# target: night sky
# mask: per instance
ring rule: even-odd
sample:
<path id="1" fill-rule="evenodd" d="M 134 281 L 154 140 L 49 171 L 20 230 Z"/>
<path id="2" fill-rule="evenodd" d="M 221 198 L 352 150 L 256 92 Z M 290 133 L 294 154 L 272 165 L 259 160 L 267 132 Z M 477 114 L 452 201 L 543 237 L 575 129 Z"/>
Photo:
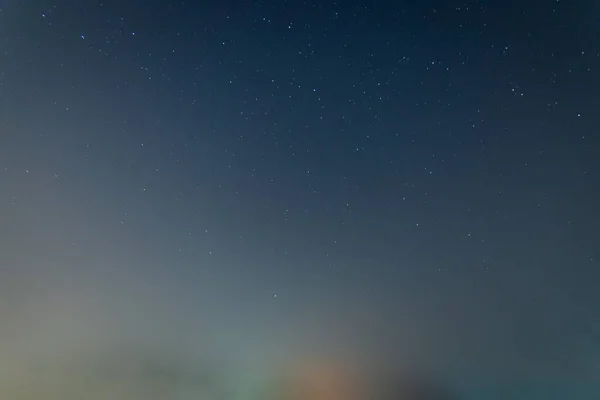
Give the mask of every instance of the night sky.
<path id="1" fill-rule="evenodd" d="M 8 399 L 199 399 L 256 400 L 258 389 L 283 376 L 315 375 L 327 388 L 341 387 L 360 400 L 362 390 L 392 393 L 395 377 L 409 371 L 453 386 L 462 399 L 599 399 L 600 389 L 600 3 L 591 0 L 303 1 L 179 1 L 1 0 L 0 5 L 0 397 Z M 341 394 L 305 396 L 312 400 L 340 400 Z"/>

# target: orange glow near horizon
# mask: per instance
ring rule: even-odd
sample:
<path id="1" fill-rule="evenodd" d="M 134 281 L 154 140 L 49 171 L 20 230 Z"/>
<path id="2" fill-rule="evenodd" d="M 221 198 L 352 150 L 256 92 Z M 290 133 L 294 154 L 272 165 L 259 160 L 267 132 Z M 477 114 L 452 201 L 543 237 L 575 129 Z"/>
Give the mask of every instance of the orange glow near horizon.
<path id="1" fill-rule="evenodd" d="M 350 400 L 355 398 L 360 386 L 348 367 L 334 362 L 311 359 L 300 363 L 285 374 L 284 382 L 285 382 L 278 395 L 287 400 L 307 399 L 312 400 Z"/>

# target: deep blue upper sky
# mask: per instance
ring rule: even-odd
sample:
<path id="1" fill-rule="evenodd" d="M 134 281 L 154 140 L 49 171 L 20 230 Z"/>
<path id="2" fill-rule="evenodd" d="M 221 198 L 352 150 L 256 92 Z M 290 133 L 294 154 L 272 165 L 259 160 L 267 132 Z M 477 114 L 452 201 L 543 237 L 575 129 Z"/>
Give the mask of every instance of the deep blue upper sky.
<path id="1" fill-rule="evenodd" d="M 559 398 L 595 398 L 590 386 L 600 373 L 599 272 L 600 136 L 600 7 L 592 1 L 303 1 L 207 2 L 10 0 L 0 3 L 0 352 L 11 355 L 0 366 L 20 375 L 6 375 L 8 398 L 35 381 L 36 362 L 70 365 L 85 354 L 90 365 L 102 364 L 100 353 L 132 344 L 173 358 L 210 359 L 241 370 L 227 373 L 227 387 L 238 387 L 238 375 L 264 374 L 317 356 L 382 372 L 397 366 L 430 368 L 464 389 L 482 391 L 475 398 L 549 399 L 548 389 Z M 85 377 L 106 384 L 94 371 Z"/>

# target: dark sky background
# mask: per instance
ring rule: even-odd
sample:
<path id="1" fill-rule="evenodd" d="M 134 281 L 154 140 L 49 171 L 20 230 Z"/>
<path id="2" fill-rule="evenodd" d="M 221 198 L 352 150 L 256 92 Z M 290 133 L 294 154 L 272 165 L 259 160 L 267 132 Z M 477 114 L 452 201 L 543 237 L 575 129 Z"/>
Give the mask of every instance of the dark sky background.
<path id="1" fill-rule="evenodd" d="M 116 390 L 128 399 L 197 399 L 205 381 L 214 387 L 205 398 L 250 399 L 244 388 L 282 371 L 354 369 L 369 385 L 397 369 L 426 370 L 460 388 L 465 399 L 599 399 L 600 353 L 600 135 L 600 5 L 592 0 L 484 1 L 174 1 L 2 0 L 0 4 L 0 355 L 0 397 L 15 399 L 110 398 Z"/>

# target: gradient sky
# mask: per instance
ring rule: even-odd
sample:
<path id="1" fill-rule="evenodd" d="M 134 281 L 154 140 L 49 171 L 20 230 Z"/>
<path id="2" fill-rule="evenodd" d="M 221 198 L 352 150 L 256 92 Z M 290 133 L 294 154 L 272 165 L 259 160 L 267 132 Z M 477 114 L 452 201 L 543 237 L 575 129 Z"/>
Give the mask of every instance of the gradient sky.
<path id="1" fill-rule="evenodd" d="M 594 1 L 268 1 L 175 1 L 1 0 L 0 9 L 0 397 L 14 399 L 105 399 L 120 392 L 123 399 L 191 399 L 208 390 L 207 398 L 246 399 L 245 388 L 286 371 L 349 368 L 371 383 L 397 369 L 426 370 L 462 389 L 464 399 L 598 399 L 600 369 L 600 135 L 600 6 Z"/>

